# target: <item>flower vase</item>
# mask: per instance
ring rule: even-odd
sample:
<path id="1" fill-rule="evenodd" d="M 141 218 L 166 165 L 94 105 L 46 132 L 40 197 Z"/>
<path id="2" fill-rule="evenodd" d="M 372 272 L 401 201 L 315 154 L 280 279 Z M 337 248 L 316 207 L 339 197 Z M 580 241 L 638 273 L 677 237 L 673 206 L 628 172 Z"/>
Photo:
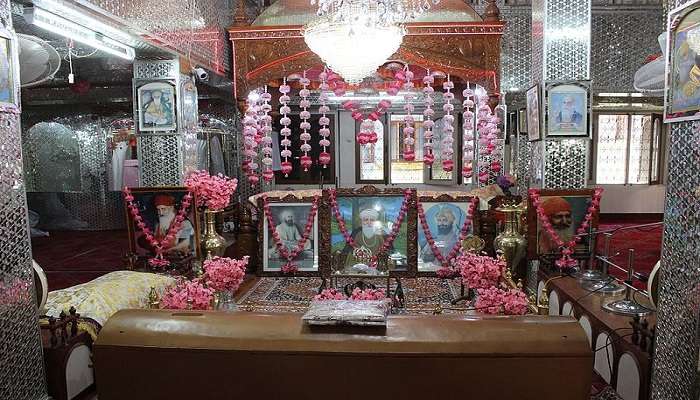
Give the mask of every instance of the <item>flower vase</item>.
<path id="1" fill-rule="evenodd" d="M 524 236 L 520 233 L 520 217 L 523 211 L 522 209 L 514 205 L 505 205 L 497 210 L 504 213 L 506 218 L 504 231 L 497 236 L 494 241 L 494 248 L 502 253 L 505 259 L 508 268 L 515 279 L 525 279 L 525 270 L 520 271 L 518 267 L 525 254 L 527 247 L 527 241 Z"/>
<path id="2" fill-rule="evenodd" d="M 223 291 L 216 291 L 214 295 L 214 309 L 221 311 L 237 311 L 238 307 L 234 299 L 234 295 L 232 291 L 221 290 Z"/>
<path id="3" fill-rule="evenodd" d="M 204 255 L 208 258 L 211 258 L 217 256 L 222 256 L 226 248 L 226 241 L 216 230 L 216 214 L 222 211 L 220 210 L 210 210 L 206 209 L 204 213 L 205 217 L 205 229 L 202 238 L 202 246 Z"/>

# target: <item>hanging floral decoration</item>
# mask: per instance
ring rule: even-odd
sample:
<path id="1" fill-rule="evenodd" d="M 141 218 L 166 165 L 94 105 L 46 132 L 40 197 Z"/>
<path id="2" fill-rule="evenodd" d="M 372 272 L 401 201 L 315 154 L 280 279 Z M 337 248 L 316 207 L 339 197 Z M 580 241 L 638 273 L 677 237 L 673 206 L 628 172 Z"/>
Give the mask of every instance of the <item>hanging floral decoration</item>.
<path id="1" fill-rule="evenodd" d="M 268 183 L 272 182 L 274 175 L 272 168 L 273 161 L 272 156 L 273 151 L 271 134 L 272 130 L 272 118 L 269 113 L 271 112 L 272 108 L 270 104 L 272 97 L 268 90 L 267 86 L 265 86 L 264 91 L 261 95 L 261 98 L 263 103 L 261 107 L 262 115 L 260 118 L 261 122 L 261 130 L 263 135 L 262 140 L 263 147 L 262 150 L 263 156 L 262 160 L 263 168 L 262 176 L 264 181 Z"/>
<path id="2" fill-rule="evenodd" d="M 311 206 L 311 210 L 309 213 L 302 236 L 297 242 L 296 247 L 290 252 L 282 241 L 279 235 L 275 229 L 276 225 L 273 219 L 270 206 L 267 195 L 263 195 L 263 209 L 268 225 L 270 231 L 276 247 L 281 258 L 288 260 L 282 268 L 282 273 L 290 273 L 295 272 L 299 269 L 293 262 L 304 249 L 307 242 L 312 234 L 314 223 L 318 208 L 319 199 L 318 195 L 314 196 Z"/>
<path id="3" fill-rule="evenodd" d="M 258 156 L 257 149 L 259 143 L 258 134 L 259 136 L 258 127 L 258 105 L 253 101 L 249 100 L 243 121 L 244 128 L 243 129 L 244 153 L 245 159 L 242 167 L 247 176 L 248 179 L 251 184 L 256 184 L 259 180 L 257 173 L 258 165 L 255 158 Z"/>
<path id="4" fill-rule="evenodd" d="M 405 161 L 411 161 L 415 160 L 415 152 L 414 148 L 415 142 L 414 136 L 415 130 L 414 125 L 415 121 L 412 115 L 415 108 L 411 101 L 415 98 L 413 91 L 414 85 L 412 81 L 414 76 L 413 72 L 408 69 L 408 65 L 404 69 L 403 74 L 396 74 L 404 77 L 403 87 L 405 93 L 403 97 L 405 102 L 404 107 L 406 114 L 403 118 L 404 125 L 403 130 L 404 137 L 403 141 L 404 145 L 403 150 L 403 157 Z"/>
<path id="5" fill-rule="evenodd" d="M 447 258 L 445 258 L 437 246 L 430 230 L 422 204 L 419 202 L 417 205 L 417 209 L 420 223 L 424 232 L 427 242 L 436 258 L 440 262 L 443 267 L 449 267 L 450 263 L 459 253 L 462 242 L 469 233 L 469 230 L 476 207 L 478 203 L 478 198 L 472 198 L 469 207 L 467 211 L 465 220 L 460 230 L 460 235 L 458 240 L 448 254 Z"/>
<path id="6" fill-rule="evenodd" d="M 308 142 L 312 139 L 309 130 L 311 129 L 311 125 L 309 121 L 311 115 L 308 109 L 311 105 L 309 100 L 310 92 L 308 88 L 310 81 L 306 76 L 306 72 L 305 70 L 300 81 L 302 88 L 299 93 L 301 98 L 300 103 L 301 110 L 300 115 L 301 120 L 300 127 L 301 131 L 300 138 L 302 142 L 300 148 L 303 154 L 300 158 L 300 163 L 305 173 L 308 171 L 312 164 L 312 160 L 308 153 L 311 149 L 311 147 Z"/>
<path id="7" fill-rule="evenodd" d="M 424 87 L 423 87 L 425 111 L 423 111 L 424 119 L 423 125 L 424 131 L 423 138 L 424 136 L 424 153 L 423 158 L 424 164 L 430 166 L 434 163 L 433 144 L 432 140 L 433 138 L 433 132 L 432 130 L 435 124 L 433 120 L 434 114 L 433 106 L 434 102 L 433 94 L 435 89 L 431 86 L 434 84 L 434 78 L 428 70 L 423 80 Z"/>
<path id="8" fill-rule="evenodd" d="M 374 121 L 377 121 L 386 110 L 391 107 L 391 101 L 382 99 L 379 102 L 375 109 L 366 115 L 360 111 L 360 106 L 355 100 L 347 100 L 341 104 L 344 109 L 351 112 L 351 115 L 354 120 L 360 122 L 360 130 L 356 136 L 357 143 L 361 145 L 372 144 L 376 143 L 378 141 L 378 137 L 374 129 Z"/>
<path id="9" fill-rule="evenodd" d="M 326 115 L 331 111 L 327 104 L 329 99 L 329 92 L 330 86 L 328 82 L 328 73 L 326 69 L 319 74 L 320 84 L 319 88 L 320 90 L 319 100 L 320 104 L 319 111 L 321 115 L 319 119 L 319 123 L 322 127 L 318 130 L 321 137 L 319 144 L 322 149 L 319 158 L 319 162 L 325 170 L 331 161 L 331 156 L 327 149 L 331 144 L 330 139 L 331 132 L 329 128 L 330 120 Z"/>
<path id="10" fill-rule="evenodd" d="M 136 226 L 143 234 L 145 238 L 151 246 L 156 254 L 156 257 L 150 259 L 148 264 L 158 267 L 166 267 L 171 263 L 163 258 L 163 254 L 168 248 L 168 244 L 174 241 L 176 236 L 185 220 L 192 201 L 192 195 L 189 191 L 183 196 L 180 207 L 174 219 L 170 225 L 164 237 L 158 239 L 147 225 L 140 214 L 139 207 L 135 202 L 133 195 L 127 186 L 123 190 L 125 200 L 130 213 Z"/>
<path id="11" fill-rule="evenodd" d="M 496 142 L 500 133 L 498 125 L 500 121 L 498 117 L 494 115 L 488 103 L 488 96 L 484 94 L 477 98 L 478 102 L 477 121 L 477 128 L 479 136 L 479 154 L 480 154 L 478 166 L 478 179 L 481 184 L 487 184 L 492 174 L 498 175 L 502 168 Z"/>
<path id="12" fill-rule="evenodd" d="M 475 154 L 475 149 L 474 114 L 473 109 L 475 104 L 473 99 L 474 91 L 469 88 L 469 81 L 467 84 L 467 89 L 464 89 L 463 94 L 464 99 L 463 104 L 464 111 L 463 116 L 463 160 L 462 175 L 466 180 L 470 180 L 473 176 L 473 170 Z"/>
<path id="13" fill-rule="evenodd" d="M 410 203 L 412 192 L 410 189 L 406 189 L 404 193 L 404 199 L 400 208 L 399 214 L 394 224 L 390 233 L 385 239 L 380 249 L 380 252 L 386 252 L 392 245 L 397 236 L 405 218 Z M 337 192 L 333 189 L 329 189 L 329 201 L 340 231 L 344 238 L 347 244 L 355 250 L 359 248 L 348 231 L 337 201 Z M 371 263 L 370 267 L 376 268 L 378 256 L 375 253 L 371 258 L 370 263 Z"/>
<path id="14" fill-rule="evenodd" d="M 443 136 L 441 144 L 441 155 L 443 170 L 450 173 L 454 167 L 453 157 L 454 153 L 453 147 L 454 143 L 453 132 L 454 134 L 454 115 L 452 115 L 454 108 L 452 101 L 454 98 L 454 94 L 450 91 L 454 88 L 454 84 L 450 79 L 449 73 L 446 80 L 443 84 L 444 93 L 443 96 L 444 101 L 443 108 L 445 114 L 443 118 Z"/>
<path id="15" fill-rule="evenodd" d="M 531 200 L 536 209 L 537 215 L 542 226 L 550 238 L 561 250 L 562 257 L 554 263 L 561 269 L 574 267 L 578 265 L 577 261 L 571 257 L 577 243 L 581 239 L 582 235 L 586 232 L 599 208 L 603 190 L 602 188 L 595 188 L 587 212 L 581 224 L 570 241 L 564 242 L 555 231 L 543 207 L 540 197 L 540 189 L 529 189 L 529 195 Z"/>
<path id="16" fill-rule="evenodd" d="M 289 95 L 291 88 L 287 83 L 285 77 L 279 89 L 281 95 L 279 100 L 281 105 L 280 108 L 280 112 L 281 116 L 280 123 L 283 126 L 280 131 L 280 135 L 284 138 L 280 142 L 282 149 L 280 153 L 282 160 L 283 160 L 280 165 L 281 171 L 285 177 L 288 177 L 292 170 L 292 164 L 289 160 L 292 154 L 288 147 L 291 146 L 291 141 L 289 137 L 292 133 L 289 127 L 291 124 L 291 119 L 287 116 L 291 111 L 289 105 L 290 99 Z"/>

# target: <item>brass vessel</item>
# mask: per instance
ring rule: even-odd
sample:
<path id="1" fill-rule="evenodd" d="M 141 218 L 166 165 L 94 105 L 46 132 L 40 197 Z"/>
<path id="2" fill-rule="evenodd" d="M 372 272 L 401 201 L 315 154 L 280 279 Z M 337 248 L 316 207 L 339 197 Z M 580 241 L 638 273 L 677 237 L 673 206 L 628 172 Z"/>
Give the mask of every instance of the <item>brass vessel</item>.
<path id="1" fill-rule="evenodd" d="M 204 213 L 205 219 L 205 229 L 202 238 L 202 245 L 204 257 L 211 258 L 217 256 L 222 256 L 226 248 L 226 243 L 225 238 L 218 234 L 216 230 L 216 214 L 222 211 L 218 210 L 210 210 L 206 209 Z"/>
<path id="2" fill-rule="evenodd" d="M 506 218 L 504 231 L 497 236 L 494 240 L 494 247 L 496 251 L 502 252 L 508 268 L 516 279 L 525 279 L 525 271 L 517 269 L 520 263 L 526 254 L 527 246 L 527 241 L 524 236 L 520 233 L 520 218 L 524 210 L 518 205 L 506 202 L 503 206 L 497 209 L 497 211 L 503 212 Z"/>

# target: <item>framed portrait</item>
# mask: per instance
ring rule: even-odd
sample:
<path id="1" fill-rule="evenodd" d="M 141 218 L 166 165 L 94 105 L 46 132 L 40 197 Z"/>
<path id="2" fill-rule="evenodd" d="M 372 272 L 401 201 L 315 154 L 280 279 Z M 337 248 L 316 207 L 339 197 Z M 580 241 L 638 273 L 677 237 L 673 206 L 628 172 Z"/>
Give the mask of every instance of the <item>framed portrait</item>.
<path id="1" fill-rule="evenodd" d="M 175 86 L 168 82 L 151 82 L 139 87 L 137 91 L 139 123 L 139 131 L 173 131 L 177 129 L 177 121 L 175 108 Z"/>
<path id="2" fill-rule="evenodd" d="M 471 205 L 472 197 L 468 196 L 450 196 L 445 194 L 438 197 L 423 196 L 419 198 L 425 214 L 425 218 L 436 248 L 445 259 L 460 241 L 461 230 L 465 223 L 468 223 L 468 234 L 476 234 L 475 229 L 478 225 L 478 212 L 475 212 L 473 218 L 468 218 L 467 213 Z M 422 275 L 433 275 L 442 265 L 438 259 L 433 248 L 428 242 L 424 228 L 419 219 L 418 223 L 417 246 L 417 274 Z"/>
<path id="3" fill-rule="evenodd" d="M 546 86 L 547 110 L 547 137 L 563 137 L 567 136 L 581 137 L 590 135 L 590 94 L 588 81 L 578 81 L 574 82 L 567 82 L 551 83 Z"/>
<path id="4" fill-rule="evenodd" d="M 170 227 L 181 208 L 181 203 L 188 190 L 183 187 L 144 187 L 130 189 L 145 225 L 158 240 L 168 235 Z M 194 199 L 189 207 L 184 221 L 177 232 L 172 242 L 164 244 L 164 257 L 173 260 L 180 260 L 191 256 L 196 258 L 200 256 L 199 214 Z M 127 225 L 131 252 L 141 258 L 150 258 L 156 255 L 155 251 L 135 222 L 126 206 Z"/>
<path id="5" fill-rule="evenodd" d="M 527 110 L 526 108 L 522 108 L 518 110 L 517 119 L 517 133 L 520 134 L 527 134 Z"/>
<path id="6" fill-rule="evenodd" d="M 313 197 L 298 198 L 290 195 L 283 198 L 268 197 L 268 202 L 275 232 L 279 235 L 281 242 L 288 252 L 292 252 L 299 244 L 303 236 L 309 216 L 312 211 Z M 267 216 L 261 213 L 259 220 L 259 238 L 260 250 L 259 255 L 261 261 L 258 266 L 258 276 L 285 276 L 281 268 L 289 261 L 280 254 L 272 232 L 269 225 Z M 297 266 L 298 271 L 293 274 L 297 276 L 321 276 L 319 224 L 319 212 L 317 212 L 313 220 L 313 224 L 309 238 L 303 243 L 303 248 L 293 260 L 293 264 Z M 263 210 L 264 201 L 260 197 L 258 201 L 259 209 Z"/>
<path id="7" fill-rule="evenodd" d="M 541 140 L 541 134 L 540 117 L 541 113 L 540 104 L 540 88 L 538 83 L 526 91 L 526 115 L 527 113 L 526 119 L 528 138 L 531 141 Z"/>
<path id="8" fill-rule="evenodd" d="M 594 193 L 594 189 L 578 189 L 572 190 L 544 189 L 539 192 L 542 207 L 556 233 L 562 241 L 567 242 L 572 239 L 576 231 L 584 220 L 589 206 Z M 538 217 L 536 208 L 532 202 L 532 199 L 528 197 L 528 227 L 533 227 L 528 229 L 528 258 L 533 260 L 543 256 L 549 256 L 556 257 L 560 254 L 560 250 L 546 231 L 542 228 L 542 224 Z M 587 236 L 580 240 L 575 248 L 574 255 L 588 255 L 590 242 Z M 597 212 L 592 218 L 589 229 L 597 229 L 599 216 Z"/>
<path id="9" fill-rule="evenodd" d="M 399 216 L 404 199 L 404 190 L 392 188 L 381 190 L 370 185 L 359 189 L 338 189 L 336 193 L 339 210 L 345 224 L 347 232 L 353 239 L 355 246 L 350 246 L 341 232 L 334 214 L 330 219 L 330 250 L 334 257 L 332 268 L 335 272 L 352 275 L 363 274 L 371 275 L 376 273 L 376 269 L 370 268 L 371 257 L 378 255 L 382 246 L 392 230 Z M 387 269 L 391 275 L 404 276 L 414 276 L 416 271 L 417 240 L 416 233 L 417 214 L 415 204 L 415 191 L 412 191 L 407 212 L 396 236 L 388 251 Z"/>
<path id="10" fill-rule="evenodd" d="M 17 80 L 16 71 L 12 46 L 12 34 L 4 28 L 0 28 L 0 106 L 9 107 L 17 107 L 17 95 L 16 97 Z"/>
<path id="11" fill-rule="evenodd" d="M 667 61 L 665 93 L 665 111 L 664 122 L 670 122 L 699 119 L 700 103 L 700 1 L 691 1 L 671 11 L 668 20 L 668 28 L 669 34 L 666 53 Z"/>

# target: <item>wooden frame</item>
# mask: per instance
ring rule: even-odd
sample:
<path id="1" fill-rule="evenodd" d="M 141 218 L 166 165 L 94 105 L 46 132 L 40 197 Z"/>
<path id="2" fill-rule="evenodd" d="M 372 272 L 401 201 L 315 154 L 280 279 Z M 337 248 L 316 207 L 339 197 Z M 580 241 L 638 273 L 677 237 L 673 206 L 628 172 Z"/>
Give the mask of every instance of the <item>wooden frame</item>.
<path id="1" fill-rule="evenodd" d="M 327 276 L 326 270 L 329 264 L 330 251 L 326 248 L 325 244 L 329 241 L 327 236 L 323 235 L 324 228 L 321 222 L 327 219 L 327 213 L 323 212 L 328 208 L 323 206 L 325 203 L 322 198 L 319 198 L 317 213 L 315 219 L 315 228 L 312 234 L 315 240 L 312 248 L 315 254 L 314 257 L 317 261 L 317 269 L 314 271 L 308 271 L 300 270 L 294 273 L 293 276 Z M 258 276 L 270 276 L 279 277 L 292 276 L 292 274 L 286 274 L 281 271 L 271 271 L 265 269 L 267 248 L 267 242 L 266 240 L 268 228 L 267 223 L 267 218 L 264 214 L 264 201 L 262 196 L 257 199 L 258 207 L 261 212 L 258 221 L 258 254 L 259 260 L 256 271 Z M 268 197 L 268 204 L 285 204 L 291 207 L 302 206 L 306 205 L 310 208 L 314 198 L 312 197 L 297 197 L 292 194 L 281 197 Z M 306 220 L 296 222 L 303 225 L 298 228 L 301 235 Z"/>
<path id="2" fill-rule="evenodd" d="M 132 188 L 131 192 L 137 203 L 139 196 L 155 196 L 161 194 L 169 195 L 179 197 L 179 199 L 176 198 L 175 212 L 179 211 L 179 201 L 189 190 L 185 187 L 143 187 L 139 188 Z M 200 218 L 199 211 L 196 206 L 196 200 L 193 194 L 193 199 L 189 210 L 187 219 L 194 230 L 192 247 L 194 254 L 187 255 L 181 260 L 179 259 L 174 262 L 184 261 L 193 257 L 198 259 L 201 255 L 200 236 L 200 230 L 199 226 Z M 136 235 L 136 231 L 137 227 L 130 213 L 125 200 L 125 211 L 127 223 L 130 253 L 134 255 L 139 259 L 149 258 L 155 256 L 152 254 L 143 254 L 138 251 L 145 248 L 137 243 L 139 239 Z M 143 216 L 144 220 L 148 222 L 148 216 Z M 144 200 L 152 201 L 151 197 Z M 153 215 L 151 215 L 151 219 L 155 219 Z"/>
<path id="3" fill-rule="evenodd" d="M 550 138 L 561 138 L 574 137 L 579 138 L 584 137 L 591 138 L 591 125 L 592 114 L 591 110 L 592 100 L 592 96 L 590 88 L 591 84 L 590 81 L 558 81 L 546 83 L 545 92 L 545 111 L 544 115 L 545 137 Z M 582 104 L 583 108 L 581 116 L 583 128 L 569 132 L 562 130 L 554 130 L 552 124 L 554 124 L 553 111 L 553 96 L 562 94 L 569 93 L 569 96 L 583 94 L 583 100 L 586 104 Z"/>
<path id="4" fill-rule="evenodd" d="M 465 203 L 468 209 L 471 202 L 474 197 L 465 195 L 453 196 L 446 194 L 442 194 L 437 197 L 427 196 L 422 196 L 417 199 L 421 204 L 432 203 L 438 204 L 443 203 Z M 436 276 L 436 271 L 419 270 L 419 265 L 421 258 L 422 247 L 420 245 L 419 240 L 423 231 L 423 229 L 417 215 L 417 227 L 416 248 L 417 252 L 416 259 L 416 272 L 417 276 Z M 480 229 L 480 217 L 477 203 L 471 220 L 472 230 L 472 235 L 479 236 Z M 462 224 L 455 225 L 456 230 L 461 230 Z M 426 213 L 429 211 L 424 208 Z M 459 231 L 457 233 L 459 236 Z"/>
<path id="5" fill-rule="evenodd" d="M 417 275 L 417 224 L 416 193 L 416 189 L 411 189 L 411 195 L 408 204 L 408 209 L 407 214 L 403 222 L 406 226 L 407 246 L 406 250 L 407 264 L 407 269 L 402 271 L 390 270 L 390 276 L 412 277 Z M 351 197 L 363 198 L 374 197 L 403 197 L 406 189 L 396 188 L 379 189 L 373 186 L 369 185 L 355 189 L 337 189 L 336 193 L 338 198 Z M 330 256 L 332 251 L 331 234 L 332 219 L 330 209 L 326 226 L 322 226 L 327 236 L 328 255 Z M 324 200 L 328 195 L 327 190 L 324 190 Z M 330 265 L 329 269 L 333 272 L 334 265 Z M 370 278 L 373 276 L 369 275 L 366 277 Z"/>
<path id="6" fill-rule="evenodd" d="M 542 139 L 542 131 L 541 114 L 542 106 L 541 101 L 542 101 L 539 83 L 529 88 L 526 92 L 526 121 L 528 137 L 528 141 L 536 141 Z M 538 109 L 533 111 L 530 107 L 535 107 Z M 535 116 L 537 120 L 534 120 Z"/>
<path id="7" fill-rule="evenodd" d="M 667 30 L 668 34 L 666 53 L 666 68 L 664 100 L 664 123 L 674 122 L 698 119 L 700 90 L 697 85 L 700 75 L 700 67 L 695 60 L 699 55 L 685 42 L 678 44 L 679 37 L 685 34 L 692 28 L 700 27 L 700 0 L 692 0 L 672 10 L 668 14 Z M 676 107 L 674 103 L 677 89 L 682 92 L 683 97 L 691 97 L 685 105 Z M 693 14 L 697 21 L 690 21 L 690 25 L 680 25 L 687 23 L 686 18 Z M 681 65 L 678 65 L 680 57 L 685 59 L 680 61 Z M 690 92 L 692 96 L 687 96 L 686 92 Z"/>
<path id="8" fill-rule="evenodd" d="M 542 255 L 551 255 L 558 254 L 558 252 L 550 253 L 540 253 L 538 249 L 539 243 L 538 244 L 539 221 L 536 208 L 532 202 L 532 198 L 528 196 L 528 210 L 527 214 L 528 222 L 528 259 L 533 260 L 537 259 Z M 566 189 L 562 190 L 556 189 L 544 189 L 540 191 L 540 196 L 543 200 L 547 197 L 584 197 L 591 198 L 594 193 L 594 189 Z M 599 211 L 594 214 L 590 224 L 590 229 L 597 229 L 599 218 Z M 575 231 L 581 223 L 572 216 L 572 230 Z M 583 215 L 585 215 L 588 207 L 588 201 L 583 208 Z M 580 212 L 581 210 L 572 210 L 572 214 L 576 211 Z M 581 255 L 580 251 L 577 255 Z"/>

